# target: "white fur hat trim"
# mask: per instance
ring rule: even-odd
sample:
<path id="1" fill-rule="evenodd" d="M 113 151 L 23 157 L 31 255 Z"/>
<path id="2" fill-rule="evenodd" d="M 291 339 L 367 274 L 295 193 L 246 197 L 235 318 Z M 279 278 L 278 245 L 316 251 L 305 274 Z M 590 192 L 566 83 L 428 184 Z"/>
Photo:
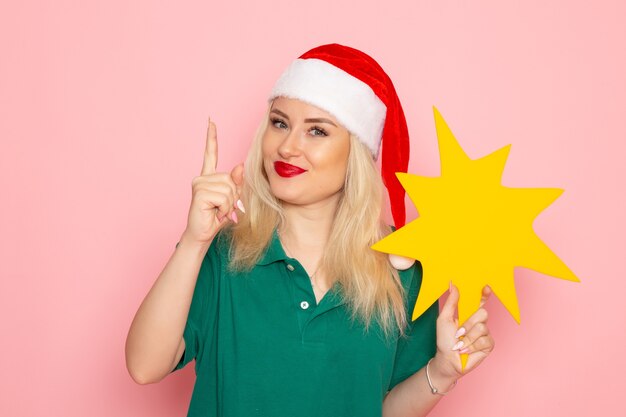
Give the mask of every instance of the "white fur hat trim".
<path id="1" fill-rule="evenodd" d="M 323 60 L 310 58 L 308 59 L 298 59 L 292 62 L 279 78 L 273 88 L 269 100 L 281 96 L 298 99 L 306 102 L 322 109 L 333 115 L 345 128 L 355 135 L 369 148 L 373 155 L 377 159 L 380 147 L 386 112 L 386 108 L 384 104 L 367 84 L 337 67 Z"/>

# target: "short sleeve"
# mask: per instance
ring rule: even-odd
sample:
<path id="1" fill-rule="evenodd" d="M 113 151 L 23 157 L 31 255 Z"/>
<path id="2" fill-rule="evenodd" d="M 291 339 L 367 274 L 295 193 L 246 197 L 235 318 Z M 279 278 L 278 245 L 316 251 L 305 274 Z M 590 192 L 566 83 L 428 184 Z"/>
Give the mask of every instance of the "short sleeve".
<path id="1" fill-rule="evenodd" d="M 202 262 L 194 290 L 188 316 L 183 335 L 185 342 L 185 350 L 179 362 L 171 372 L 184 368 L 191 360 L 196 359 L 197 362 L 203 350 L 203 345 L 209 330 L 211 321 L 215 320 L 215 313 L 213 310 L 217 304 L 216 295 L 217 291 L 216 288 L 219 283 L 221 265 L 221 261 L 218 241 L 220 233 L 214 239 Z"/>
<path id="2" fill-rule="evenodd" d="M 398 340 L 395 360 L 389 390 L 421 369 L 436 354 L 436 322 L 438 315 L 438 300 L 434 303 L 419 317 L 414 322 L 410 320 L 422 280 L 422 268 L 420 262 L 416 262 L 411 268 L 405 271 L 399 271 L 404 282 L 408 284 L 404 286 L 407 293 L 407 315 L 409 319 L 405 335 Z"/>

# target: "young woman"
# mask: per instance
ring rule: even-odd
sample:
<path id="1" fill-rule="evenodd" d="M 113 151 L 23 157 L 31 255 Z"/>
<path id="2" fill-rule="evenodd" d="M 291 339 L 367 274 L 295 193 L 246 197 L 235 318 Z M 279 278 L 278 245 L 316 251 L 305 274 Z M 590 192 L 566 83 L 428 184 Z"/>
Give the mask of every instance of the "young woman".
<path id="1" fill-rule="evenodd" d="M 460 378 L 478 365 L 495 346 L 486 324 L 488 312 L 482 307 L 459 329 L 454 314 L 459 293 L 453 286 L 439 316 L 437 302 L 413 323 L 409 318 L 421 284 L 422 266 L 374 251 L 369 247 L 393 230 L 381 220 L 384 186 L 375 164 L 382 143 L 382 176 L 388 189 L 396 228 L 404 223 L 403 193 L 392 172 L 406 170 L 408 158 L 408 137 L 405 119 L 391 80 L 371 57 L 358 50 L 335 44 L 313 48 L 291 64 L 275 85 L 268 107 L 245 162 L 228 173 L 216 173 L 218 143 L 215 125 L 209 121 L 203 171 L 192 181 L 192 199 L 187 225 L 173 254 L 140 307 L 131 326 L 126 345 L 127 366 L 133 379 L 140 384 L 156 382 L 195 359 L 196 380 L 188 416 L 424 416 Z M 469 354 L 467 367 L 462 371 L 459 354 Z"/>

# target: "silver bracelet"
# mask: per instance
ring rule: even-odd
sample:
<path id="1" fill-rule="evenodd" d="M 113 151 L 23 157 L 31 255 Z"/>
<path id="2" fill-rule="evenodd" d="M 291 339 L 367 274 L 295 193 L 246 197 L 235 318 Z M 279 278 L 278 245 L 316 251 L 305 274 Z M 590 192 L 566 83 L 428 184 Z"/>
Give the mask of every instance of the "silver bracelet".
<path id="1" fill-rule="evenodd" d="M 444 392 L 440 392 L 434 387 L 430 378 L 429 371 L 429 365 L 433 358 L 431 358 L 428 362 L 426 366 L 426 375 L 428 383 L 429 386 L 432 394 L 445 395 L 449 393 L 456 385 L 458 381 L 459 380 L 455 380 L 452 386 L 448 391 Z"/>

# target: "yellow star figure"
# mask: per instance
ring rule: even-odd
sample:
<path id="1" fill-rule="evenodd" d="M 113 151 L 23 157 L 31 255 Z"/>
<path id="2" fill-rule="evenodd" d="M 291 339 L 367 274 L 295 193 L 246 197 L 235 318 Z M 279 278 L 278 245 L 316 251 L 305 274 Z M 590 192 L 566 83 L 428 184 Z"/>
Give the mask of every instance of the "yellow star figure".
<path id="1" fill-rule="evenodd" d="M 419 212 L 419 217 L 371 246 L 378 251 L 420 260 L 423 268 L 423 281 L 411 319 L 416 319 L 448 289 L 450 281 L 459 289 L 460 297 L 458 308 L 459 324 L 463 324 L 480 306 L 482 289 L 487 284 L 519 324 L 520 314 L 514 283 L 514 267 L 521 266 L 565 280 L 579 281 L 569 268 L 537 237 L 532 227 L 535 217 L 564 191 L 552 188 L 511 188 L 501 185 L 501 177 L 510 148 L 509 145 L 474 161 L 466 155 L 437 109 L 433 107 L 440 153 L 441 177 L 425 177 L 404 173 L 395 173 Z"/>

